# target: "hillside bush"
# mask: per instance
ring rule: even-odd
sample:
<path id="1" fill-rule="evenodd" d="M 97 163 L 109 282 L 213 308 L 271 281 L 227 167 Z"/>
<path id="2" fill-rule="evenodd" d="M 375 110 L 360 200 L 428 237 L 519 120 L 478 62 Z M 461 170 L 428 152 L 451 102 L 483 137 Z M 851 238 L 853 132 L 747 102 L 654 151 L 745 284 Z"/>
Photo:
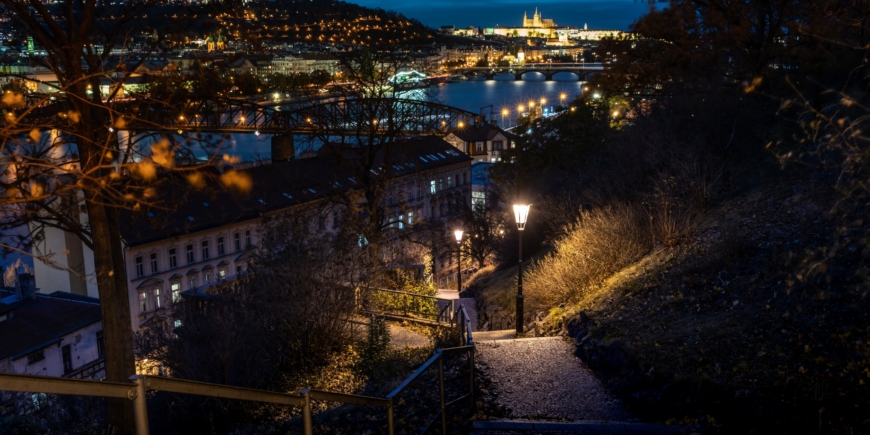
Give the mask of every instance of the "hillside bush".
<path id="1" fill-rule="evenodd" d="M 599 285 L 609 276 L 624 267 L 636 261 L 652 248 L 652 236 L 646 213 L 642 208 L 622 203 L 617 204 L 579 213 L 579 218 L 565 231 L 566 235 L 556 243 L 556 250 L 532 266 L 525 276 L 525 290 L 530 306 L 544 309 L 579 298 L 585 290 Z"/>

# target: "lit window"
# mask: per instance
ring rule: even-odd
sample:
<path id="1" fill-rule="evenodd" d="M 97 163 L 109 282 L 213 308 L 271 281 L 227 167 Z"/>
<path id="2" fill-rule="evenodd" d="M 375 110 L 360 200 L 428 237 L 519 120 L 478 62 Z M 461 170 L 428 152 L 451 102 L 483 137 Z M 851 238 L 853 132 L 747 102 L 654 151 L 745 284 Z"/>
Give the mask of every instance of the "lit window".
<path id="1" fill-rule="evenodd" d="M 139 303 L 140 313 L 143 313 L 148 311 L 148 295 L 146 291 L 142 291 L 138 293 L 139 299 Z"/>
<path id="2" fill-rule="evenodd" d="M 181 289 L 181 283 L 177 281 L 171 283 L 171 290 L 172 302 L 176 302 L 180 301 L 181 297 L 180 295 Z"/>
<path id="3" fill-rule="evenodd" d="M 155 309 L 157 309 L 161 308 L 162 304 L 161 303 L 161 289 L 156 287 L 153 291 L 155 303 Z"/>
<path id="4" fill-rule="evenodd" d="M 430 183 L 430 193 L 434 195 L 437 191 L 436 190 L 436 182 L 435 180 L 431 180 Z"/>

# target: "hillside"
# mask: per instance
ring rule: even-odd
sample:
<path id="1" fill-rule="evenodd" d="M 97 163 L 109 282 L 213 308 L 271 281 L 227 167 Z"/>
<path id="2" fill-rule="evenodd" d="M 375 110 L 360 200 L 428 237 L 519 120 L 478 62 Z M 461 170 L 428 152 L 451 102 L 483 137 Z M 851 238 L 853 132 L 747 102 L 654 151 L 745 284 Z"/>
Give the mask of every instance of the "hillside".
<path id="1" fill-rule="evenodd" d="M 606 380 L 607 385 L 626 405 L 630 412 L 648 421 L 698 423 L 711 433 L 851 433 L 870 424 L 870 328 L 868 322 L 867 250 L 870 221 L 864 201 L 834 188 L 841 172 L 778 161 L 773 154 L 747 141 L 733 147 L 723 158 L 723 177 L 713 185 L 708 204 L 694 207 L 690 190 L 661 190 L 682 184 L 681 176 L 661 177 L 662 166 L 692 162 L 675 141 L 668 141 L 670 149 L 649 151 L 631 130 L 642 129 L 646 138 L 665 130 L 691 137 L 696 131 L 669 125 L 653 114 L 648 120 L 621 126 L 607 138 L 609 148 L 586 148 L 574 161 L 565 158 L 535 171 L 538 181 L 534 188 L 538 219 L 528 224 L 544 227 L 560 213 L 555 204 L 580 205 L 570 213 L 571 223 L 554 233 L 525 272 L 527 331 L 572 337 L 578 344 L 577 355 Z M 506 262 L 504 267 L 474 281 L 493 317 L 512 318 L 516 263 Z M 569 132 L 568 125 L 589 132 L 596 118 L 573 114 L 565 119 L 544 122 L 537 130 Z M 754 134 L 753 114 L 746 113 L 746 130 L 737 133 L 739 139 Z M 633 173 L 652 174 L 650 178 L 629 179 Z M 694 110 L 698 124 L 711 120 Z M 686 186 L 696 185 L 701 178 L 692 176 Z M 678 116 L 675 109 L 661 116 Z"/>
<path id="2" fill-rule="evenodd" d="M 442 35 L 424 25 L 415 19 L 411 19 L 393 11 L 366 7 L 342 1 L 279 0 L 275 1 L 254 1 L 249 3 L 223 2 L 189 5 L 173 5 L 155 6 L 135 19 L 147 27 L 155 29 L 155 34 L 166 35 L 172 45 L 181 41 L 220 34 L 231 40 L 246 41 L 253 49 L 264 49 L 273 44 L 299 42 L 329 45 L 365 46 L 430 45 L 434 42 L 447 43 L 468 39 Z M 107 18 L 121 13 L 120 9 L 114 11 L 107 8 Z"/>

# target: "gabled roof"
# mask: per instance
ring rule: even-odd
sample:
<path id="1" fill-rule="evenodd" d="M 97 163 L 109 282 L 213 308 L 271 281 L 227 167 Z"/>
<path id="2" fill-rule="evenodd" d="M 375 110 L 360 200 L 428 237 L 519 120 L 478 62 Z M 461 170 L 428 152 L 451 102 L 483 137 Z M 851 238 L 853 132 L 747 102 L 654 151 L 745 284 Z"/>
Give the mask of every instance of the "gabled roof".
<path id="1" fill-rule="evenodd" d="M 48 295 L 38 293 L 35 298 L 20 302 L 12 310 L 12 318 L 0 322 L 0 359 L 10 357 L 15 359 L 59 341 L 62 336 L 92 324 L 101 320 L 101 311 L 98 299 L 58 291 Z"/>
<path id="2" fill-rule="evenodd" d="M 464 141 L 469 142 L 487 141 L 491 140 L 500 133 L 505 137 L 510 140 L 516 139 L 516 135 L 513 134 L 501 129 L 498 126 L 486 123 L 480 123 L 475 125 L 468 125 L 461 128 L 455 127 L 450 130 L 450 133 Z"/>
<path id="3" fill-rule="evenodd" d="M 127 246 L 136 246 L 183 235 L 256 219 L 264 214 L 337 194 L 358 187 L 355 177 L 359 171 L 348 165 L 359 165 L 360 148 L 327 143 L 312 158 L 296 159 L 255 166 L 239 170 L 250 176 L 252 183 L 250 192 L 243 194 L 222 189 L 219 182 L 220 173 L 214 167 L 203 171 L 207 187 L 197 191 L 180 174 L 168 174 L 158 188 L 158 196 L 177 208 L 170 212 L 121 210 L 122 236 Z M 373 160 L 376 172 L 388 170 L 391 177 L 398 177 L 458 163 L 471 162 L 471 158 L 440 138 L 433 136 L 424 136 L 393 143 L 391 168 L 383 168 L 384 148 L 378 149 Z"/>

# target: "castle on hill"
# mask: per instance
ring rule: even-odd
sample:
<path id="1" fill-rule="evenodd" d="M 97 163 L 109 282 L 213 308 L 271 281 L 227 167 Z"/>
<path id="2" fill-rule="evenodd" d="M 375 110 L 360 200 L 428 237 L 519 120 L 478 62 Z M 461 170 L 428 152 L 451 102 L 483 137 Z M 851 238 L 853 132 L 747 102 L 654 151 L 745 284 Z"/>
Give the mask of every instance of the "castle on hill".
<path id="1" fill-rule="evenodd" d="M 533 17 L 529 19 L 526 12 L 524 12 L 523 23 L 523 28 L 553 28 L 557 27 L 557 26 L 552 19 L 544 19 L 536 7 Z"/>

